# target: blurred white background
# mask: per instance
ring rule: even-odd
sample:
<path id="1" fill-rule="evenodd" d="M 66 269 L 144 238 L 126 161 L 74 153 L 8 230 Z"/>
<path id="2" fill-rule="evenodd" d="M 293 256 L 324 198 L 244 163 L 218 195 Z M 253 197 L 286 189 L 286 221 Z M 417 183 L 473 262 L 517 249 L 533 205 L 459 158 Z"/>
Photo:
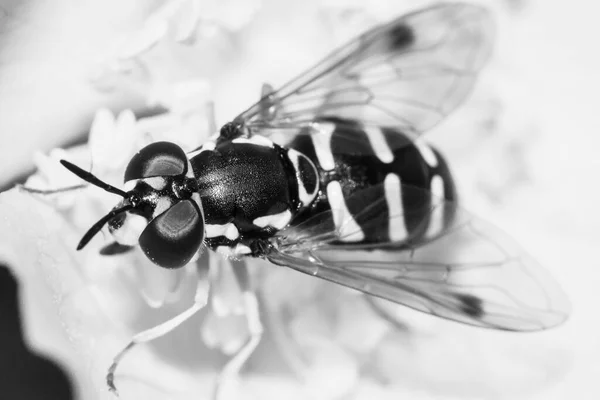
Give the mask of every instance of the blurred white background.
<path id="1" fill-rule="evenodd" d="M 451 338 L 468 337 L 483 351 L 498 344 L 525 353 L 529 344 L 539 346 L 523 365 L 541 365 L 540 390 L 523 398 L 556 399 L 600 399 L 600 390 L 595 381 L 600 373 L 600 315 L 595 308 L 600 302 L 600 265 L 597 254 L 600 224 L 600 179 L 600 125 L 598 113 L 600 88 L 599 4 L 591 1 L 525 0 L 479 0 L 499 13 L 497 53 L 469 104 L 431 134 L 451 156 L 466 206 L 505 229 L 546 266 L 561 283 L 574 304 L 571 321 L 557 330 L 526 337 L 520 346 L 512 338 L 508 345 L 497 336 L 440 323 L 436 326 L 448 333 L 432 345 L 436 352 L 429 353 L 416 343 L 416 354 L 403 354 L 407 363 L 397 367 L 423 398 L 477 398 L 477 393 L 494 398 L 495 390 L 459 390 L 447 381 L 462 382 L 461 371 L 476 371 L 482 366 L 468 361 L 463 365 L 439 365 L 440 357 L 458 361 L 470 349 L 468 341 L 458 345 Z M 84 139 L 97 108 L 144 110 L 146 95 L 134 83 L 139 77 L 117 77 L 112 80 L 112 91 L 101 91 L 91 83 L 101 67 L 114 56 L 117 43 L 141 30 L 148 15 L 165 2 L 134 0 L 40 0 L 14 1 L 0 0 L 0 42 L 0 188 L 33 169 L 33 154 Z M 167 44 L 151 56 L 154 63 L 182 63 L 168 68 L 171 74 L 159 77 L 166 83 L 198 76 L 210 81 L 219 124 L 256 99 L 262 81 L 281 83 L 360 30 L 361 24 L 374 23 L 427 1 L 362 1 L 327 0 L 302 3 L 270 1 L 258 2 L 259 11 L 246 10 L 196 44 L 196 52 L 191 55 Z M 500 388 L 503 374 L 517 375 L 521 372 L 492 367 L 487 378 Z M 236 1 L 224 1 L 222 11 L 235 10 Z M 456 136 L 442 137 L 450 129 L 460 129 Z"/>

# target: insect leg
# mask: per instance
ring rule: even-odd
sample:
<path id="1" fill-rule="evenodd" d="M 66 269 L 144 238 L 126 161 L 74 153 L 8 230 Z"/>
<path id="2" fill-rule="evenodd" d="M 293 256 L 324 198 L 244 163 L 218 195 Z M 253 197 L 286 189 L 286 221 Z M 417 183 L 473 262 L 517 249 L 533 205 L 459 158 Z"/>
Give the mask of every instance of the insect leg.
<path id="1" fill-rule="evenodd" d="M 226 397 L 222 395 L 227 384 L 236 380 L 241 369 L 253 353 L 260 342 L 263 332 L 263 327 L 260 319 L 260 315 L 258 301 L 254 293 L 250 290 L 246 290 L 243 297 L 244 301 L 244 307 L 248 329 L 250 336 L 247 341 L 227 363 L 220 372 L 215 383 L 213 395 L 213 400 L 218 400 Z"/>
<path id="2" fill-rule="evenodd" d="M 263 83 L 261 90 L 261 99 L 259 103 L 261 108 L 260 113 L 263 119 L 267 121 L 272 120 L 276 113 L 278 109 L 278 104 L 279 102 L 277 98 L 273 97 L 273 95 L 275 92 L 274 88 L 268 83 Z"/>
<path id="3" fill-rule="evenodd" d="M 214 102 L 210 101 L 206 106 L 206 112 L 208 116 L 208 132 L 212 135 L 217 132 L 218 132 L 218 128 L 216 123 L 215 112 Z"/>
<path id="4" fill-rule="evenodd" d="M 268 83 L 263 83 L 261 90 L 261 99 L 275 92 L 273 86 Z"/>
<path id="5" fill-rule="evenodd" d="M 211 289 L 212 295 L 211 299 L 213 311 L 224 316 L 238 313 L 243 315 L 248 330 L 244 334 L 245 342 L 237 349 L 232 358 L 228 361 L 219 374 L 215 382 L 213 394 L 213 399 L 228 398 L 224 393 L 231 383 L 236 381 L 241 369 L 252 354 L 261 340 L 263 328 L 260 318 L 258 301 L 252 289 L 246 261 L 236 261 L 219 257 L 214 257 L 211 253 Z"/>
<path id="6" fill-rule="evenodd" d="M 107 373 L 106 380 L 109 390 L 118 396 L 117 390 L 114 381 L 115 372 L 120 362 L 127 353 L 134 347 L 139 344 L 146 343 L 163 336 L 170 332 L 205 307 L 208 301 L 208 285 L 206 277 L 206 271 L 199 271 L 198 282 L 193 305 L 173 318 L 157 326 L 137 334 L 133 337 L 129 344 L 122 349 L 115 357 Z"/>
<path id="7" fill-rule="evenodd" d="M 49 195 L 69 192 L 86 188 L 88 186 L 83 184 L 70 186 L 56 189 L 39 189 L 27 187 L 18 183 L 16 186 L 17 189 L 27 193 L 43 195 Z"/>
<path id="8" fill-rule="evenodd" d="M 107 245 L 106 245 L 100 249 L 100 254 L 104 256 L 109 256 L 121 254 L 131 251 L 135 248 L 135 246 L 123 245 L 117 242 L 113 242 Z"/>

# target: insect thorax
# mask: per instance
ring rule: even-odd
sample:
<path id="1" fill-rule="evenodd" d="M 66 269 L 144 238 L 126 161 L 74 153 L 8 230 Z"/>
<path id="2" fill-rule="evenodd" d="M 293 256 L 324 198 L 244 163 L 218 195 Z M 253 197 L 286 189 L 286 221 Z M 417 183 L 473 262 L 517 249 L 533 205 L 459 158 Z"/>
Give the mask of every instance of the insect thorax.
<path id="1" fill-rule="evenodd" d="M 286 149 L 257 134 L 251 138 L 237 138 L 230 141 L 209 142 L 190 154 L 190 161 L 198 182 L 198 190 L 202 199 L 205 217 L 206 237 L 205 243 L 212 249 L 230 256 L 237 257 L 253 253 L 252 249 L 254 241 L 267 239 L 290 223 L 296 214 L 312 202 L 318 190 L 318 175 L 315 167 L 309 159 L 297 151 Z"/>

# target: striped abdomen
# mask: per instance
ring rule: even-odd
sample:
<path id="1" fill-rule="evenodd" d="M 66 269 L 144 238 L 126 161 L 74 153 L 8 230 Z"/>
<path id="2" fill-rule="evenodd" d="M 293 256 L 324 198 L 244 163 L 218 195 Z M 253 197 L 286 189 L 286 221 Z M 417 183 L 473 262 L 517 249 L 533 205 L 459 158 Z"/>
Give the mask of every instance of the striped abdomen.
<path id="1" fill-rule="evenodd" d="M 365 127 L 353 122 L 329 119 L 318 122 L 313 129 L 318 129 L 320 133 L 308 132 L 299 135 L 287 146 L 302 153 L 312 160 L 319 173 L 320 192 L 312 205 L 293 220 L 292 225 L 301 223 L 317 213 L 334 208 L 333 221 L 337 227 L 348 232 L 344 237 L 344 242 L 359 243 L 406 242 L 437 236 L 451 222 L 454 211 L 453 207 L 442 207 L 432 208 L 432 194 L 438 199 L 454 200 L 456 195 L 454 185 L 448 167 L 439 153 L 421 142 L 415 144 L 397 129 Z M 376 210 L 370 207 L 378 201 L 380 202 Z M 360 191 L 361 196 L 353 195 Z"/>

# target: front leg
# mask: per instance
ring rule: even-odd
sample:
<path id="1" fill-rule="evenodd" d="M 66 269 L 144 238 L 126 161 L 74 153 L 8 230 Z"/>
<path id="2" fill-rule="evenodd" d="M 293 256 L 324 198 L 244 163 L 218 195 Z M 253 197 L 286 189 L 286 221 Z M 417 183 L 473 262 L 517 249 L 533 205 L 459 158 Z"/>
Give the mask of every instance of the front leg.
<path id="1" fill-rule="evenodd" d="M 215 383 L 213 397 L 214 400 L 218 400 L 227 397 L 222 393 L 226 393 L 226 386 L 234 382 L 239 378 L 239 374 L 243 366 L 254 352 L 261 340 L 263 333 L 263 327 L 260 318 L 260 314 L 258 302 L 254 293 L 247 291 L 243 295 L 244 310 L 247 320 L 248 328 L 250 336 L 246 342 L 238 351 L 227 363 L 220 372 Z"/>
<path id="2" fill-rule="evenodd" d="M 239 138 L 248 138 L 249 136 L 247 129 L 245 129 L 242 123 L 237 122 L 228 122 L 221 128 L 219 136 L 217 140 L 217 146 L 221 142 L 230 141 Z"/>
<path id="3" fill-rule="evenodd" d="M 266 121 L 272 120 L 279 110 L 279 100 L 273 97 L 275 91 L 271 85 L 267 83 L 264 83 L 261 89 L 261 96 L 258 104 L 260 108 L 259 112 L 261 115 L 263 120 Z M 251 136 L 249 130 L 244 125 L 244 120 L 235 120 L 224 125 L 221 129 L 218 141 L 228 141 L 239 138 L 248 138 Z"/>
<path id="4" fill-rule="evenodd" d="M 121 350 L 114 358 L 113 362 L 109 368 L 106 379 L 109 390 L 118 396 L 117 388 L 114 382 L 115 374 L 117 368 L 124 356 L 134 347 L 139 344 L 146 343 L 165 335 L 180 325 L 206 306 L 208 299 L 209 288 L 206 271 L 198 269 L 198 282 L 195 295 L 194 304 L 184 311 L 173 318 L 159 325 L 137 334 L 131 339 L 130 343 Z"/>
<path id="5" fill-rule="evenodd" d="M 39 189 L 26 186 L 17 183 L 16 188 L 19 190 L 27 193 L 40 195 L 45 196 L 56 194 L 59 194 L 71 192 L 87 188 L 88 186 L 87 184 L 83 184 L 75 185 L 53 189 Z"/>
<path id="6" fill-rule="evenodd" d="M 233 355 L 220 372 L 215 382 L 213 394 L 213 399 L 229 398 L 224 394 L 238 378 L 241 370 L 256 348 L 262 337 L 263 329 L 260 319 L 258 301 L 252 290 L 246 262 L 242 261 L 237 261 L 211 254 L 210 259 L 210 266 L 211 306 L 213 314 L 213 319 L 207 321 L 203 331 L 206 344 Z M 232 317 L 241 317 L 243 315 L 247 330 L 239 330 L 239 324 L 237 332 L 232 332 L 227 326 Z"/>

